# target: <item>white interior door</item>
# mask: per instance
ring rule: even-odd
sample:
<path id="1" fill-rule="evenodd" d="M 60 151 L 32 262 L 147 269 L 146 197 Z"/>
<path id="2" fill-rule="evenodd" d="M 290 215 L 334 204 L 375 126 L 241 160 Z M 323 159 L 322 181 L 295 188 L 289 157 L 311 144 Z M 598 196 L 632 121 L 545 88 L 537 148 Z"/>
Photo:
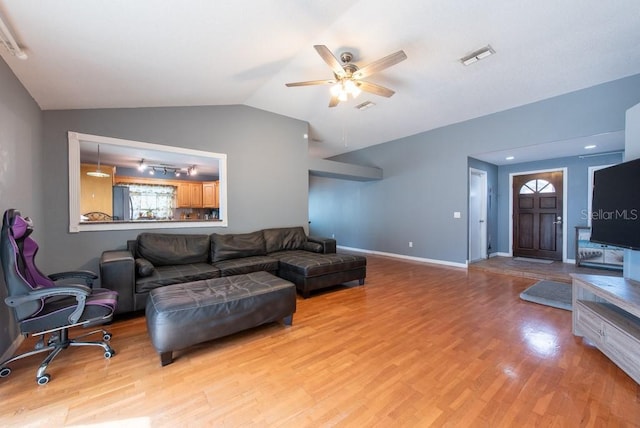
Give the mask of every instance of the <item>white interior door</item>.
<path id="1" fill-rule="evenodd" d="M 487 172 L 470 168 L 469 173 L 469 250 L 469 261 L 471 262 L 487 258 Z"/>

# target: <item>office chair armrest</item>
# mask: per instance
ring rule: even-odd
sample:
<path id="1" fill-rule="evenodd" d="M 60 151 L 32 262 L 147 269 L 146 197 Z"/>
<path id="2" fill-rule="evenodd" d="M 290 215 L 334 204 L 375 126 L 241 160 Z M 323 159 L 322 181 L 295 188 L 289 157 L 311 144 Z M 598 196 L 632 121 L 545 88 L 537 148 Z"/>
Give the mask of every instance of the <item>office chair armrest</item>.
<path id="1" fill-rule="evenodd" d="M 11 307 L 16 307 L 29 302 L 55 296 L 75 296 L 76 300 L 78 303 L 76 309 L 69 315 L 68 319 L 71 324 L 77 323 L 84 311 L 86 299 L 91 293 L 91 288 L 83 285 L 69 284 L 65 285 L 36 289 L 24 295 L 7 297 L 4 302 Z"/>
<path id="2" fill-rule="evenodd" d="M 74 296 L 78 299 L 84 300 L 87 296 L 91 294 L 91 290 L 88 286 L 69 284 L 67 285 L 42 288 L 33 290 L 27 294 L 16 296 L 10 296 L 4 299 L 7 306 L 16 307 L 29 302 L 55 296 Z"/>
<path id="3" fill-rule="evenodd" d="M 92 288 L 93 284 L 93 280 L 97 279 L 98 275 L 91 271 L 85 270 L 79 270 L 75 271 L 69 271 L 56 273 L 48 275 L 51 280 L 56 281 L 63 279 L 74 278 L 78 278 L 83 280 L 87 286 Z"/>

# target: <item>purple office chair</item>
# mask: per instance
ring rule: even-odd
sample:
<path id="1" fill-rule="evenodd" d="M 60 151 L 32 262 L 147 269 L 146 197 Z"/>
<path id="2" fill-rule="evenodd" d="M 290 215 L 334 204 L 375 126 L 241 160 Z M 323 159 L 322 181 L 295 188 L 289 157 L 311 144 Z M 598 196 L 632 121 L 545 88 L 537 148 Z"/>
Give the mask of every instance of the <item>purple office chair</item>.
<path id="1" fill-rule="evenodd" d="M 100 288 L 92 288 L 93 281 L 98 276 L 88 271 L 63 272 L 47 276 L 40 272 L 34 262 L 38 249 L 37 243 L 29 236 L 33 230 L 30 218 L 23 218 L 17 210 L 9 209 L 4 214 L 0 240 L 0 257 L 8 294 L 5 303 L 11 307 L 22 334 L 41 337 L 33 350 L 0 362 L 0 377 L 6 377 L 12 372 L 6 365 L 18 359 L 45 352 L 50 352 L 37 370 L 36 381 L 41 385 L 48 383 L 51 377 L 46 372 L 49 363 L 64 349 L 70 346 L 98 346 L 104 349 L 104 358 L 111 358 L 116 352 L 107 344 L 112 335 L 103 329 L 95 330 L 72 339 L 69 338 L 69 328 L 79 326 L 84 328 L 103 324 L 112 320 L 117 301 L 117 292 Z M 101 332 L 103 341 L 78 341 L 78 339 Z M 49 338 L 45 345 L 45 337 L 48 333 Z M 83 285 L 73 283 L 82 280 Z"/>

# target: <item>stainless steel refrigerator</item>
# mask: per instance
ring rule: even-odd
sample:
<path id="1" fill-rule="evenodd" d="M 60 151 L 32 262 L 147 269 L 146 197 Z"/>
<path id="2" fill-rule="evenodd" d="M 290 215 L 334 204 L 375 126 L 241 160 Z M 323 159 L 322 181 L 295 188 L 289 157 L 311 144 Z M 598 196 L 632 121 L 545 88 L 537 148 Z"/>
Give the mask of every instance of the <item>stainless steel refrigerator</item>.
<path id="1" fill-rule="evenodd" d="M 113 186 L 113 220 L 119 220 L 130 221 L 133 216 L 133 209 L 132 202 L 131 198 L 129 194 L 129 188 L 126 186 L 119 186 Z"/>

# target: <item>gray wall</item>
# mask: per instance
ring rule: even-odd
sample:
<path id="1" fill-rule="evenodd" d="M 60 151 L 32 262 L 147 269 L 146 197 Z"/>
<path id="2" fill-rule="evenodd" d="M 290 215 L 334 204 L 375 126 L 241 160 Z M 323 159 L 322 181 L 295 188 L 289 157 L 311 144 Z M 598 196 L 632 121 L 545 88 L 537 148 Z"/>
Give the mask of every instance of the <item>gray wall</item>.
<path id="1" fill-rule="evenodd" d="M 509 253 L 509 238 L 511 232 L 509 228 L 509 190 L 510 184 L 508 175 L 515 173 L 551 169 L 567 168 L 567 176 L 564 177 L 567 182 L 567 193 L 564 197 L 564 202 L 567 206 L 567 216 L 564 220 L 567 224 L 567 234 L 565 238 L 567 242 L 567 259 L 575 259 L 575 226 L 587 226 L 587 219 L 585 215 L 588 205 L 588 167 L 593 166 L 609 165 L 620 163 L 623 157 L 621 153 L 581 159 L 576 156 L 542 161 L 500 166 L 499 171 L 498 196 L 498 222 L 500 226 L 498 236 L 498 252 Z"/>
<path id="2" fill-rule="evenodd" d="M 545 143 L 625 129 L 625 111 L 640 101 L 640 74 L 593 87 L 375 146 L 338 156 L 333 160 L 383 168 L 384 180 L 364 183 L 351 183 L 336 179 L 311 177 L 310 182 L 310 201 L 315 200 L 317 191 L 335 208 L 331 213 L 324 207 L 318 211 L 316 202 L 309 207 L 313 233 L 324 235 L 335 233 L 339 244 L 348 247 L 399 254 L 456 263 L 465 263 L 467 258 L 467 218 L 468 156 L 493 151 Z M 463 212 L 463 219 L 453 219 L 453 211 Z M 414 248 L 408 248 L 408 241 L 414 241 Z"/>
<path id="3" fill-rule="evenodd" d="M 42 116 L 40 109 L 3 60 L 0 57 L 0 188 L 1 214 L 8 208 L 21 208 L 25 214 L 42 211 L 43 203 L 43 177 L 42 170 L 44 166 L 41 150 Z M 6 290 L 3 274 L 0 281 L 0 356 L 7 350 L 19 333 L 8 308 L 4 304 Z M 42 241 L 44 235 L 42 230 L 36 230 L 33 236 Z"/>
<path id="4" fill-rule="evenodd" d="M 103 250 L 124 247 L 126 240 L 136 236 L 138 231 L 84 232 L 74 234 L 68 233 L 68 220 L 67 131 L 72 131 L 227 154 L 228 228 L 174 229 L 175 233 L 224 233 L 247 232 L 267 227 L 298 225 L 306 226 L 308 221 L 307 144 L 302 135 L 308 131 L 307 123 L 245 106 L 205 106 L 201 107 L 183 107 L 44 111 L 43 142 L 47 165 L 44 171 L 46 200 L 45 211 L 36 215 L 45 223 L 45 239 L 50 245 L 46 252 L 45 269 L 98 268 L 98 260 Z"/>

